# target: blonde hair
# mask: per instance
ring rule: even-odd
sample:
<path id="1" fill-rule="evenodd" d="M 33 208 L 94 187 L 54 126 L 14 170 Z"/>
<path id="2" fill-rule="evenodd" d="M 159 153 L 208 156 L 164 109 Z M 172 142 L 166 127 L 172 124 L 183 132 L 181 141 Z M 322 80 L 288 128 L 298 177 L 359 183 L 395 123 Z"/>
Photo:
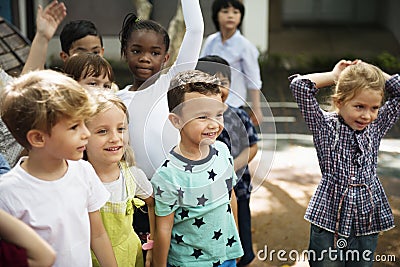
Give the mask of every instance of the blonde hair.
<path id="1" fill-rule="evenodd" d="M 128 110 L 126 106 L 121 99 L 112 92 L 103 88 L 98 88 L 98 89 L 90 91 L 95 100 L 97 108 L 95 112 L 94 116 L 99 114 L 108 110 L 114 106 L 120 109 L 126 116 L 128 122 L 129 124 L 129 117 Z M 126 162 L 128 166 L 135 166 L 135 160 L 134 153 L 128 142 L 129 144 L 124 146 L 124 154 L 122 159 Z M 87 160 L 87 155 L 88 154 L 84 153 L 84 159 Z M 89 121 L 92 119 L 90 118 L 87 120 Z M 128 140 L 130 135 L 125 135 L 128 136 Z"/>
<path id="2" fill-rule="evenodd" d="M 2 94 L 1 117 L 14 137 L 21 145 L 27 149 L 32 148 L 26 137 L 28 132 L 34 129 L 42 131 L 47 134 L 51 135 L 52 128 L 63 118 L 82 119 L 84 120 L 93 115 L 95 108 L 93 101 L 87 92 L 79 83 L 63 74 L 50 70 L 39 70 L 30 72 L 16 79 L 7 86 Z"/>
<path id="3" fill-rule="evenodd" d="M 383 99 L 384 93 L 385 79 L 381 70 L 377 67 L 370 64 L 363 62 L 361 62 L 354 65 L 351 65 L 345 68 L 340 75 L 336 84 L 333 95 L 331 97 L 333 107 L 337 107 L 338 103 L 345 103 L 349 101 L 355 97 L 362 90 L 371 90 L 380 92 Z"/>

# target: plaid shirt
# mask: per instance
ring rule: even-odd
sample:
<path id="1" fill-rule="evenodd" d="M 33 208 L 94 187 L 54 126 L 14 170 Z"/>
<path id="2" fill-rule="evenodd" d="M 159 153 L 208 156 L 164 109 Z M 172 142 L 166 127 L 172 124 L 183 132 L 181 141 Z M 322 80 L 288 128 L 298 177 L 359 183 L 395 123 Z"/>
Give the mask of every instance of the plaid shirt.
<path id="1" fill-rule="evenodd" d="M 356 236 L 372 234 L 394 228 L 394 219 L 385 193 L 376 173 L 378 152 L 381 139 L 400 117 L 400 75 L 394 75 L 386 82 L 385 87 L 388 97 L 386 103 L 380 108 L 377 119 L 370 124 L 367 128 L 361 131 L 356 131 L 347 126 L 337 113 L 326 112 L 321 109 L 315 97 L 318 90 L 310 80 L 291 77 L 291 89 L 308 126 L 312 133 L 322 175 L 322 178 L 306 210 L 305 219 L 320 227 L 343 236 L 348 237 L 354 224 Z"/>
<path id="2" fill-rule="evenodd" d="M 228 106 L 228 109 L 224 113 L 224 129 L 218 137 L 217 140 L 221 141 L 227 145 L 233 158 L 235 158 L 245 149 L 258 142 L 258 136 L 255 128 L 249 116 L 245 110 Z M 252 191 L 251 182 L 251 177 L 247 163 L 246 166 L 235 172 L 239 180 L 234 189 L 235 190 L 235 194 L 238 200 L 250 199 L 251 189 Z"/>

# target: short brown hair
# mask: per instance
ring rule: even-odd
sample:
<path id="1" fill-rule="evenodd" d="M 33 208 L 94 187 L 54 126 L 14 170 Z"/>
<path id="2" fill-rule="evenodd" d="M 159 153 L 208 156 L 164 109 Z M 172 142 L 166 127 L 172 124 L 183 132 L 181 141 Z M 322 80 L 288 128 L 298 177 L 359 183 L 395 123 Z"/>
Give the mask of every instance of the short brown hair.
<path id="1" fill-rule="evenodd" d="M 85 119 L 93 114 L 95 110 L 92 99 L 85 89 L 80 86 L 78 82 L 63 74 L 50 70 L 39 70 L 30 72 L 16 79 L 6 87 L 2 95 L 1 115 L 2 119 L 16 140 L 25 148 L 30 149 L 31 146 L 26 137 L 28 132 L 33 129 L 42 131 L 50 135 L 53 127 L 63 118 Z"/>
<path id="2" fill-rule="evenodd" d="M 198 70 L 191 70 L 185 71 L 179 73 L 171 80 L 168 92 L 167 94 L 168 100 L 169 111 L 175 113 L 179 113 L 181 105 L 184 101 L 184 97 L 186 93 L 196 92 L 200 93 L 204 95 L 213 95 L 221 93 L 220 88 L 220 80 L 215 76 L 213 76 Z"/>
<path id="3" fill-rule="evenodd" d="M 90 53 L 79 53 L 71 56 L 67 59 L 64 65 L 64 73 L 70 76 L 77 81 L 84 79 L 90 76 L 97 77 L 103 76 L 103 78 L 107 77 L 110 81 L 110 82 L 114 82 L 114 75 L 112 67 L 108 61 L 104 58 L 98 54 Z"/>

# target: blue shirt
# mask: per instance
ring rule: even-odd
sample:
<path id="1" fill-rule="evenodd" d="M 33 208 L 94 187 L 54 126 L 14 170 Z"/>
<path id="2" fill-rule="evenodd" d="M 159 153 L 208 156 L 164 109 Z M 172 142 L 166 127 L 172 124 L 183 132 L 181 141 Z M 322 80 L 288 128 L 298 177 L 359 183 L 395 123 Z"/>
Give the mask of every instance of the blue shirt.
<path id="1" fill-rule="evenodd" d="M 171 235 L 171 242 L 168 257 L 168 263 L 173 266 L 183 266 L 187 267 L 196 266 L 218 266 L 227 260 L 235 259 L 241 256 L 243 252 L 230 205 L 229 192 L 236 183 L 236 177 L 233 167 L 233 161 L 228 149 L 222 142 L 216 141 L 214 145 L 210 146 L 210 154 L 202 160 L 196 161 L 191 161 L 172 151 L 166 161 L 156 172 L 151 181 L 153 185 L 155 198 L 155 212 L 157 216 L 166 216 L 174 212 L 174 222 Z"/>
<path id="2" fill-rule="evenodd" d="M 312 133 L 322 175 L 322 178 L 306 210 L 305 219 L 318 226 L 332 232 L 348 237 L 354 224 L 356 236 L 373 234 L 394 228 L 394 219 L 386 196 L 383 188 L 376 173 L 378 152 L 381 139 L 400 117 L 400 75 L 395 75 L 385 83 L 385 90 L 389 98 L 379 110 L 377 119 L 361 131 L 352 130 L 335 112 L 325 112 L 319 106 L 315 96 L 318 91 L 314 83 L 309 80 L 300 78 L 292 81 L 290 86 L 302 114 L 308 126 Z"/>
<path id="3" fill-rule="evenodd" d="M 207 37 L 204 43 L 200 56 L 203 57 L 209 55 L 218 55 L 227 61 L 231 68 L 231 89 L 226 103 L 234 107 L 239 107 L 244 105 L 247 98 L 247 89 L 260 90 L 262 85 L 258 60 L 259 53 L 256 47 L 237 30 L 234 35 L 223 43 L 220 32 L 217 32 Z"/>
<path id="4" fill-rule="evenodd" d="M 10 167 L 7 161 L 0 152 L 0 175 L 1 175 L 8 172 L 10 169 Z"/>
<path id="5" fill-rule="evenodd" d="M 257 143 L 259 139 L 255 128 L 249 116 L 245 110 L 228 106 L 228 109 L 224 113 L 224 129 L 217 139 L 225 143 L 229 149 L 234 159 L 245 149 Z M 239 179 L 235 188 L 235 194 L 238 200 L 250 199 L 250 194 L 252 189 L 251 184 L 251 176 L 247 163 L 246 166 L 236 172 L 236 174 Z"/>

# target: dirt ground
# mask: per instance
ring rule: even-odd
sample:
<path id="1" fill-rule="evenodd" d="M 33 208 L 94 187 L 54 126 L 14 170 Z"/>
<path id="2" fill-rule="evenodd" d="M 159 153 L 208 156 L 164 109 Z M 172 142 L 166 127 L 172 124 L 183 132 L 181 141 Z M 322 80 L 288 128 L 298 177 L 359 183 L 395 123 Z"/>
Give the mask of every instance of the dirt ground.
<path id="1" fill-rule="evenodd" d="M 310 225 L 303 218 L 308 203 L 320 179 L 320 173 L 317 162 L 317 158 L 313 148 L 295 145 L 289 145 L 275 153 L 272 167 L 266 179 L 262 179 L 268 171 L 268 167 L 263 166 L 264 158 L 267 154 L 265 152 L 257 154 L 250 166 L 254 174 L 253 181 L 255 185 L 251 201 L 253 237 L 253 247 L 257 256 L 250 266 L 254 267 L 277 266 L 309 266 L 306 260 L 290 261 L 289 254 L 292 250 L 299 252 L 306 250 L 308 246 L 309 232 Z M 386 160 L 396 167 L 380 178 L 390 202 L 397 227 L 389 231 L 380 234 L 376 254 L 383 259 L 387 262 L 376 262 L 373 266 L 400 266 L 400 232 L 398 227 L 400 223 L 400 168 L 398 162 L 394 163 L 393 158 Z M 277 254 L 278 250 L 284 250 L 287 254 L 283 256 L 287 261 L 278 259 Z M 392 153 L 398 161 L 400 158 L 398 153 Z M 276 252 L 271 254 L 272 249 Z"/>

